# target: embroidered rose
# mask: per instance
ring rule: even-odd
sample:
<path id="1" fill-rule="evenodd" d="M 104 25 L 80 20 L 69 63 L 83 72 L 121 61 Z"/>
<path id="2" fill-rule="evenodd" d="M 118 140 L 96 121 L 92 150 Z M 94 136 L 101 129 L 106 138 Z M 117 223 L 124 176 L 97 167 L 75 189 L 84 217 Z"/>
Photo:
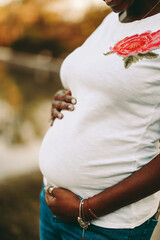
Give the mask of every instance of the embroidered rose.
<path id="1" fill-rule="evenodd" d="M 110 48 L 111 51 L 103 55 L 108 55 L 113 53 L 117 53 L 119 55 L 123 57 L 124 64 L 125 68 L 129 68 L 131 65 L 131 64 L 143 59 L 144 58 L 154 58 L 158 57 L 158 54 L 151 52 L 152 49 L 155 49 L 160 48 L 160 29 L 159 31 L 152 33 L 149 31 L 141 34 L 137 34 L 130 37 L 127 37 L 115 44 L 115 46 Z"/>
<path id="2" fill-rule="evenodd" d="M 111 49 L 111 53 L 117 53 L 119 55 L 123 56 L 127 56 L 139 53 L 139 52 L 143 53 L 147 51 L 148 49 L 147 47 L 149 43 L 152 39 L 151 33 L 147 32 L 140 35 L 137 34 L 130 37 L 126 37 L 126 38 L 120 41 L 112 48 Z"/>
<path id="3" fill-rule="evenodd" d="M 148 48 L 153 49 L 159 48 L 160 46 L 160 30 L 151 34 L 152 37 L 152 41 L 148 44 Z"/>

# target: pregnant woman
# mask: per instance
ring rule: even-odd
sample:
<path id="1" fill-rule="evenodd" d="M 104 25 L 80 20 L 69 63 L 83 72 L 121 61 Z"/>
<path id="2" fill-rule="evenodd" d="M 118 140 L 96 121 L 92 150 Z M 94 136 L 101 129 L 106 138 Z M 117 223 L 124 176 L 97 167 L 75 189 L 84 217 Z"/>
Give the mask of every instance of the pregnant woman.
<path id="1" fill-rule="evenodd" d="M 52 124 L 43 141 L 40 152 L 40 168 L 44 177 L 44 184 L 41 194 L 40 225 L 40 240 L 47 240 L 149 240 L 157 223 L 158 214 L 157 210 L 160 198 L 160 154 L 159 150 L 160 128 L 160 1 L 154 0 L 105 0 L 106 4 L 111 7 L 112 12 L 80 47 L 73 51 L 63 62 L 60 73 L 64 89 L 55 95 L 52 105 Z"/>

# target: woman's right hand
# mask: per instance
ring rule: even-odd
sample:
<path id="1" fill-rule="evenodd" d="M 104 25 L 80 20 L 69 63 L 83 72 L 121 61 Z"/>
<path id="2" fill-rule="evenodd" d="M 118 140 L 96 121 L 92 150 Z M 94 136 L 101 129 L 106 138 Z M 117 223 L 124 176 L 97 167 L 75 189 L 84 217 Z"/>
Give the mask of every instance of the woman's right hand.
<path id="1" fill-rule="evenodd" d="M 51 110 L 51 126 L 52 126 L 54 121 L 56 118 L 61 119 L 65 116 L 61 113 L 61 110 L 65 110 L 72 111 L 74 110 L 74 106 L 77 102 L 77 101 L 72 95 L 70 90 L 59 90 L 54 96 L 53 98 Z"/>

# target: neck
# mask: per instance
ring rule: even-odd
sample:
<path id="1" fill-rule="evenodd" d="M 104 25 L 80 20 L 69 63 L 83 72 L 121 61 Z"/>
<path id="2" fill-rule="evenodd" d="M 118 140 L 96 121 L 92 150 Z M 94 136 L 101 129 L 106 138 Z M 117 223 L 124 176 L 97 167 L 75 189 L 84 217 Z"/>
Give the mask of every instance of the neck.
<path id="1" fill-rule="evenodd" d="M 119 14 L 120 21 L 125 23 L 130 22 L 137 20 L 140 20 L 147 17 L 152 16 L 158 13 L 160 13 L 160 2 L 157 6 L 155 5 L 157 4 L 159 0 L 135 0 L 133 4 L 127 9 Z M 156 6 L 156 7 L 155 8 L 153 7 Z"/>

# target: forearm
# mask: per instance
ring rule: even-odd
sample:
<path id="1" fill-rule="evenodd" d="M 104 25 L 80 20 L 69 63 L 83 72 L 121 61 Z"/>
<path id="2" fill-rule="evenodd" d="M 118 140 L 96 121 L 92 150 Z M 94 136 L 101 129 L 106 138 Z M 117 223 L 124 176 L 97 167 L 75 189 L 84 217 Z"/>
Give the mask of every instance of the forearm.
<path id="1" fill-rule="evenodd" d="M 123 207 L 133 203 L 146 197 L 160 190 L 160 155 L 156 156 L 151 162 L 146 165 L 121 182 L 111 187 L 96 195 L 89 199 L 90 206 L 97 216 L 101 216 L 106 215 L 115 211 Z M 86 209 L 86 213 L 88 217 L 89 218 L 89 214 Z"/>

